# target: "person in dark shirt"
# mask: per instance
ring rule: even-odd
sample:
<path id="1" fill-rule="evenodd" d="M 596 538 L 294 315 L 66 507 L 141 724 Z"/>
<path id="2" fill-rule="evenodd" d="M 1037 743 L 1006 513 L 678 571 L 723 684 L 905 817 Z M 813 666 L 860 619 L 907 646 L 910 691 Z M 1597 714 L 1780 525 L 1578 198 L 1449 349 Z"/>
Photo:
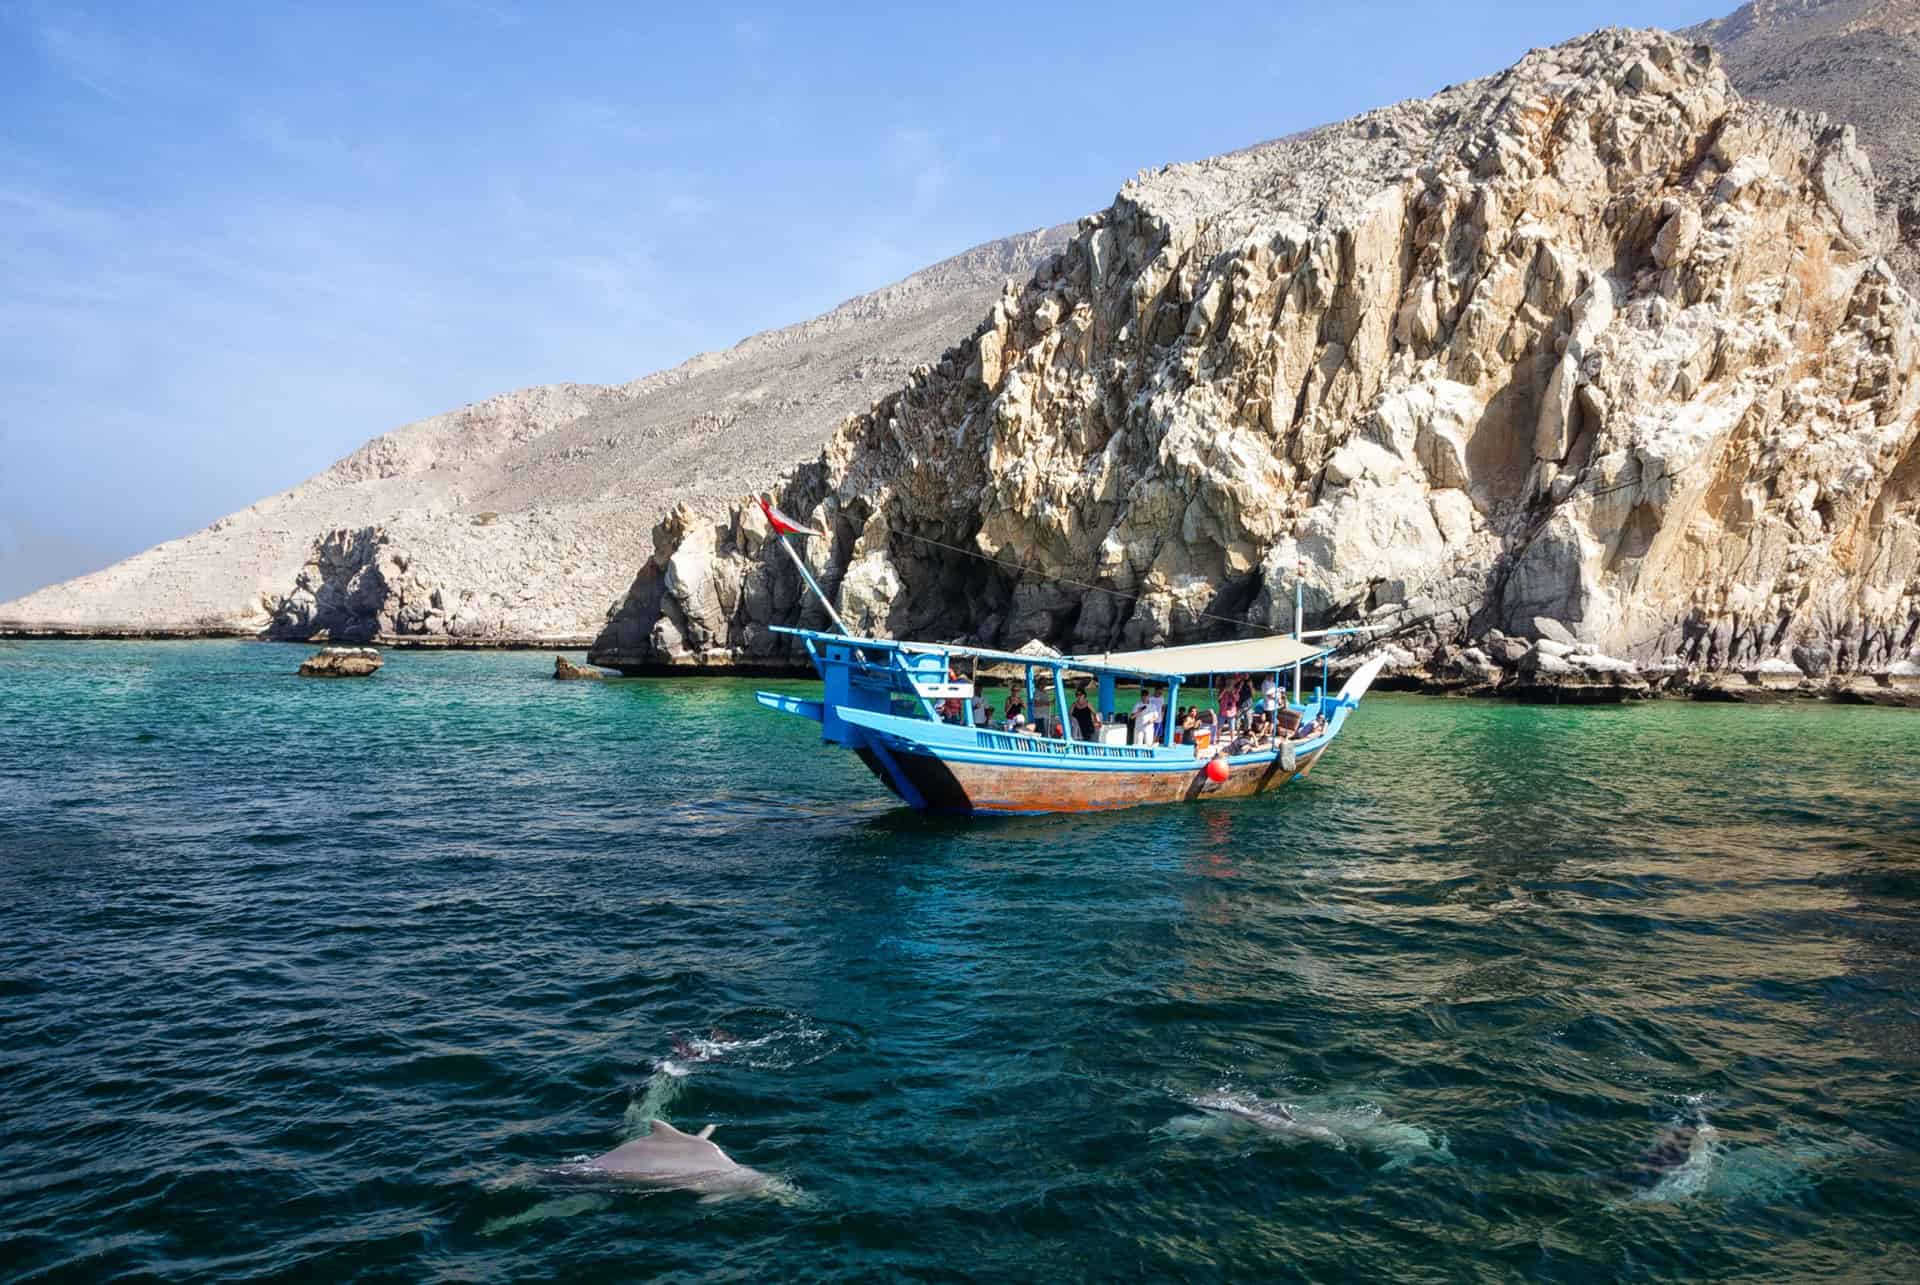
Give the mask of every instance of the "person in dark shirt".
<path id="1" fill-rule="evenodd" d="M 1095 738 L 1096 721 L 1095 714 L 1088 702 L 1085 691 L 1081 690 L 1077 694 L 1070 711 L 1074 729 L 1074 734 L 1077 739 L 1091 741 Z"/>

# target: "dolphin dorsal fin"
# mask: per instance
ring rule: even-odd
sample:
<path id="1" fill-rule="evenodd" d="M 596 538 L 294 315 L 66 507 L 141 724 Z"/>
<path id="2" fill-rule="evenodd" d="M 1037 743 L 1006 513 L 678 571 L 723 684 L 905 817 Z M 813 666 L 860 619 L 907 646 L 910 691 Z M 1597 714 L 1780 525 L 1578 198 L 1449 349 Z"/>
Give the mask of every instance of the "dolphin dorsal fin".
<path id="1" fill-rule="evenodd" d="M 671 1137 L 686 1137 L 690 1136 L 679 1130 L 663 1119 L 654 1119 L 651 1124 L 651 1133 Z"/>
<path id="2" fill-rule="evenodd" d="M 710 1122 L 695 1135 L 695 1136 L 701 1139 L 709 1139 L 715 1130 L 716 1125 Z"/>

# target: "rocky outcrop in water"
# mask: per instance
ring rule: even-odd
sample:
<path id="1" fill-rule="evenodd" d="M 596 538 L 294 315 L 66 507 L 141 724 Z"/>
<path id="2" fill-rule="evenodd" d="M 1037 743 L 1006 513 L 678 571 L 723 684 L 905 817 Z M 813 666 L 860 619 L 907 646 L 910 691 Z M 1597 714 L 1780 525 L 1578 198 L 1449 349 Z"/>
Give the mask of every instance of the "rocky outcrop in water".
<path id="1" fill-rule="evenodd" d="M 364 677 L 372 675 L 382 666 L 384 660 L 376 648 L 326 647 L 312 654 L 299 666 L 298 675 L 308 677 Z"/>
<path id="2" fill-rule="evenodd" d="M 1712 673 L 1783 661 L 1810 677 L 1886 669 L 1920 641 L 1920 450 L 1915 449 L 1916 310 L 1879 253 L 1871 167 L 1847 126 L 1741 100 L 1708 48 L 1661 33 L 1606 31 L 1528 57 L 1508 72 L 1292 139 L 1139 177 L 1022 287 L 1008 287 L 973 336 L 843 425 L 817 460 L 790 475 L 779 502 L 832 534 L 805 551 L 853 629 L 1015 646 L 1035 638 L 1076 650 L 1172 643 L 1290 622 L 1293 582 L 1303 577 L 1313 622 L 1369 622 L 1422 669 L 1496 637 L 1535 646 L 1550 635 L 1641 671 Z M 763 554 L 768 534 L 756 510 L 680 507 L 655 529 L 653 552 L 590 656 L 629 671 L 793 660 L 773 623 L 823 622 L 789 568 Z M 1555 676 L 1551 652 L 1531 672 Z"/>
<path id="3" fill-rule="evenodd" d="M 553 676 L 555 680 L 566 681 L 588 681 L 603 680 L 609 676 L 596 668 L 577 665 L 564 656 L 556 656 Z"/>

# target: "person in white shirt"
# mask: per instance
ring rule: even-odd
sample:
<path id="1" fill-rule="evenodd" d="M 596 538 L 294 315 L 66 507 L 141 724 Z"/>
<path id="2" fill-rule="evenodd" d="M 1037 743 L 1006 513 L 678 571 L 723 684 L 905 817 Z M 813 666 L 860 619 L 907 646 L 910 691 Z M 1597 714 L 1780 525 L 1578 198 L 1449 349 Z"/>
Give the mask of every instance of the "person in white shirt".
<path id="1" fill-rule="evenodd" d="M 1135 744 L 1153 744 L 1157 742 L 1157 733 L 1161 722 L 1163 701 L 1157 692 L 1149 692 L 1143 698 L 1135 713 Z"/>
<path id="2" fill-rule="evenodd" d="M 1276 714 L 1279 708 L 1280 702 L 1277 685 L 1272 676 L 1269 676 L 1262 681 L 1259 710 L 1265 714 L 1272 715 Z"/>
<path id="3" fill-rule="evenodd" d="M 978 727 L 987 727 L 992 718 L 992 708 L 987 698 L 982 693 L 976 692 L 972 699 L 972 720 L 974 725 Z"/>

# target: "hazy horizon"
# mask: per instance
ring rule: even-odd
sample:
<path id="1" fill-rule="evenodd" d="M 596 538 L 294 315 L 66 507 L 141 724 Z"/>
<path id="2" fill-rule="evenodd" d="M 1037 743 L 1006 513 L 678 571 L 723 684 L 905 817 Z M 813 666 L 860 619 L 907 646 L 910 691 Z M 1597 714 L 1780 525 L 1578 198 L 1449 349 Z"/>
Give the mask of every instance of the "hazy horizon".
<path id="1" fill-rule="evenodd" d="M 1174 17 L 1144 6 L 1050 9 L 989 33 L 947 17 L 859 6 L 811 17 L 751 6 L 689 16 L 447 0 L 412 12 L 352 6 L 320 14 L 220 5 L 192 13 L 0 6 L 0 96 L 15 127 L 0 145 L 0 321 L 6 413 L 0 417 L 0 601 L 101 567 L 299 483 L 380 432 L 518 387 L 556 382 L 621 383 L 810 317 L 972 246 L 1100 210 L 1133 172 L 1229 151 L 1498 70 L 1535 48 L 1605 25 L 1682 27 L 1731 10 L 1731 0 L 1635 0 L 1542 7 L 1485 0 L 1440 11 L 1399 3 L 1341 9 L 1224 4 Z"/>

